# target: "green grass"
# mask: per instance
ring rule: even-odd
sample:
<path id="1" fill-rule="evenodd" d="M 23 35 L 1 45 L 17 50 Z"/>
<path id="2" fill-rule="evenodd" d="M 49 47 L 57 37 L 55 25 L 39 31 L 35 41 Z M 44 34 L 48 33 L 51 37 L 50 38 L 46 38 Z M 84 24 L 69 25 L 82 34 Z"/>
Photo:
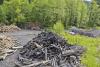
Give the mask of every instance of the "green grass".
<path id="1" fill-rule="evenodd" d="M 96 29 L 99 30 L 100 30 L 100 26 L 97 26 Z"/>
<path id="2" fill-rule="evenodd" d="M 82 59 L 82 63 L 86 65 L 88 67 L 100 67 L 100 62 L 97 61 L 100 60 L 100 59 L 97 59 L 100 55 L 99 53 L 98 55 L 99 51 L 97 49 L 98 46 L 100 46 L 100 38 L 92 38 L 84 36 L 76 35 L 71 35 L 67 33 L 64 33 L 64 32 L 59 35 L 63 35 L 61 36 L 63 37 L 67 40 L 69 41 L 67 42 L 73 45 L 80 45 L 85 47 L 86 49 L 86 51 L 83 55 L 81 59 Z"/>
<path id="3" fill-rule="evenodd" d="M 67 40 L 68 40 L 68 43 L 74 45 L 80 45 L 86 48 L 86 51 L 81 58 L 81 60 L 82 64 L 86 66 L 87 67 L 100 67 L 100 47 L 98 50 L 98 48 L 100 45 L 100 38 L 98 37 L 99 38 L 94 38 L 80 35 L 72 35 L 64 32 L 64 28 L 62 24 L 60 23 L 62 22 L 58 22 L 54 25 L 53 29 L 53 33 L 54 32 L 63 37 Z M 60 27 L 62 29 L 59 29 L 59 25 Z"/>

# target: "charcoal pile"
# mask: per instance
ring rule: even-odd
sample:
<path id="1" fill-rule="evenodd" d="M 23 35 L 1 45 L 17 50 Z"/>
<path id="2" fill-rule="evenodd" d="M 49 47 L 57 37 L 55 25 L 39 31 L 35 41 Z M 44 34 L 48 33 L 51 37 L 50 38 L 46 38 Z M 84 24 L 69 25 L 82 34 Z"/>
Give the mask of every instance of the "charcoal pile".
<path id="1" fill-rule="evenodd" d="M 22 30 L 20 28 L 14 25 L 9 25 L 11 26 L 0 26 L 0 33 L 7 32 L 11 32 L 18 31 Z"/>
<path id="2" fill-rule="evenodd" d="M 42 32 L 42 33 L 38 35 L 38 36 L 34 38 L 25 45 L 20 51 L 18 58 L 19 63 L 16 63 L 16 66 L 21 67 L 80 67 L 80 57 L 84 51 L 84 48 L 80 46 L 73 46 L 67 43 L 67 41 L 63 38 L 51 32 Z"/>

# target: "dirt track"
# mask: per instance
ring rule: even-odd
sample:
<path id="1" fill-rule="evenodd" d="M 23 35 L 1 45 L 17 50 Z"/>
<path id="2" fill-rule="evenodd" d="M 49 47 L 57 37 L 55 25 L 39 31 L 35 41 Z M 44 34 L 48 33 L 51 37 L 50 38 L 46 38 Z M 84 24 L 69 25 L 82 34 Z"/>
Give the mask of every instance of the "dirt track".
<path id="1" fill-rule="evenodd" d="M 24 45 L 34 37 L 37 36 L 38 33 L 39 35 L 40 31 L 35 31 L 31 30 L 33 31 L 29 30 L 23 30 L 21 31 L 14 32 L 8 33 L 2 33 L 8 35 L 15 37 L 13 38 L 15 39 L 22 45 Z M 1 61 L 0 62 L 0 67 L 14 67 L 14 63 L 16 62 L 17 54 L 18 56 L 18 51 L 15 52 L 15 53 L 9 56 L 7 56 L 5 60 Z M 0 34 L 1 34 L 1 33 L 0 32 Z"/>

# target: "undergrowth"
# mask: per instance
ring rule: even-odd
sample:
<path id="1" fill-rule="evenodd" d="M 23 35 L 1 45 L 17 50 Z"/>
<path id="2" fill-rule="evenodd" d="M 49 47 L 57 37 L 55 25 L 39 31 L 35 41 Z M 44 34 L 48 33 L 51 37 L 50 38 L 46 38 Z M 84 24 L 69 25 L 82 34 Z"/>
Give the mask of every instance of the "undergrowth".
<path id="1" fill-rule="evenodd" d="M 68 42 L 69 43 L 73 45 L 80 45 L 86 48 L 86 50 L 82 57 L 81 56 L 81 61 L 82 65 L 85 65 L 85 67 L 100 67 L 100 52 L 99 54 L 100 50 L 100 46 L 99 48 L 100 44 L 100 38 L 98 37 L 99 38 L 94 38 L 80 35 L 72 35 L 68 33 L 64 32 L 64 28 L 63 24 L 59 21 L 53 26 L 53 30 L 52 31 L 65 38 Z"/>

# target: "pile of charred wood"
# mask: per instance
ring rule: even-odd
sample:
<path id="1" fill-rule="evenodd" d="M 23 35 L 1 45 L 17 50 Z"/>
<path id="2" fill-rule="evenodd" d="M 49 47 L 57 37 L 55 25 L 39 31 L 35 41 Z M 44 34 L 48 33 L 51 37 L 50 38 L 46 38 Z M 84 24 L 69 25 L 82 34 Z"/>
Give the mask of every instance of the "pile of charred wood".
<path id="1" fill-rule="evenodd" d="M 85 49 L 81 46 L 72 45 L 68 44 L 66 40 L 63 38 L 51 32 L 42 32 L 42 33 L 38 35 L 38 36 L 34 38 L 30 41 L 21 49 L 19 54 L 18 57 L 18 62 L 16 64 L 17 67 L 80 67 L 80 61 L 81 61 L 80 57 L 83 53 Z"/>

